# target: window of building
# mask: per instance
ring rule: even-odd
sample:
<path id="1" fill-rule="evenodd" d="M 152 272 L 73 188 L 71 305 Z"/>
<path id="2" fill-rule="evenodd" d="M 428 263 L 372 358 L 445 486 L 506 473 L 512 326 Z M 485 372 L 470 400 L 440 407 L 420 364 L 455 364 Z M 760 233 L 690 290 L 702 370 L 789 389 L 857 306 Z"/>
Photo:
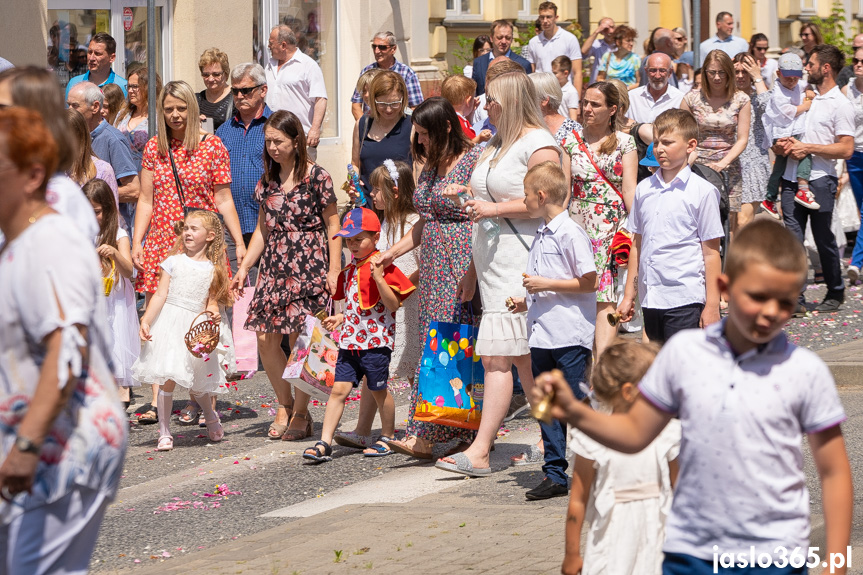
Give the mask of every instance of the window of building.
<path id="1" fill-rule="evenodd" d="M 316 61 L 322 70 L 327 91 L 327 110 L 322 126 L 322 138 L 333 138 L 339 136 L 338 102 L 342 96 L 339 92 L 338 78 L 337 23 L 336 4 L 335 0 L 273 0 L 278 2 L 278 21 L 272 24 L 283 23 L 291 27 L 297 36 L 299 49 Z M 265 63 L 269 58 L 266 44 L 272 26 L 268 26 L 264 33 L 258 35 L 262 42 L 262 56 Z"/>
<path id="2" fill-rule="evenodd" d="M 817 0 L 800 0 L 800 14 L 817 14 Z"/>
<path id="3" fill-rule="evenodd" d="M 47 50 L 47 62 L 49 69 L 53 70 L 64 90 L 71 78 L 87 72 L 87 49 L 90 37 L 99 32 L 110 32 L 110 11 L 95 9 L 48 9 L 49 35 Z"/>
<path id="4" fill-rule="evenodd" d="M 148 50 L 148 34 L 147 7 L 124 7 L 123 17 L 124 29 L 124 70 L 128 70 L 133 65 L 147 64 Z M 156 26 L 155 58 L 157 65 L 157 70 L 161 77 L 165 76 L 162 63 L 162 22 L 162 7 L 155 6 Z M 127 26 L 132 29 L 126 31 Z"/>
<path id="5" fill-rule="evenodd" d="M 518 14 L 519 20 L 535 20 L 538 16 L 538 7 L 541 1 L 542 0 L 520 0 L 520 6 Z"/>
<path id="6" fill-rule="evenodd" d="M 482 18 L 483 10 L 483 0 L 446 0 L 446 13 L 447 18 Z"/>

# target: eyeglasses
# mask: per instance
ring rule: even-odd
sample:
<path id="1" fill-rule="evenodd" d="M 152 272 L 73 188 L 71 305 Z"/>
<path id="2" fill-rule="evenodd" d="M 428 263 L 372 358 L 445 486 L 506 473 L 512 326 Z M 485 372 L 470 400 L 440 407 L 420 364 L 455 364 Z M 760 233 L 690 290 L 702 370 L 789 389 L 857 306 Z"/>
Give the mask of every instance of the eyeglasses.
<path id="1" fill-rule="evenodd" d="M 647 68 L 647 72 L 650 74 L 654 74 L 667 75 L 670 71 L 669 69 L 665 68 Z"/>
<path id="2" fill-rule="evenodd" d="M 801 38 L 812 37 L 812 34 L 810 33 L 801 33 L 800 36 Z"/>
<path id="3" fill-rule="evenodd" d="M 726 77 L 727 75 L 726 71 L 722 70 L 707 70 L 706 69 L 705 74 L 711 77 Z"/>
<path id="4" fill-rule="evenodd" d="M 201 76 L 205 79 L 209 77 L 213 77 L 215 79 L 219 79 L 223 76 L 223 72 L 216 72 L 210 73 L 202 72 Z"/>
<path id="5" fill-rule="evenodd" d="M 394 46 L 388 45 L 384 45 L 372 44 L 372 49 L 374 50 L 385 51 L 389 49 Z"/>
<path id="6" fill-rule="evenodd" d="M 497 103 L 497 100 L 491 96 L 487 91 L 486 93 L 486 100 L 487 104 L 492 104 Z"/>
<path id="7" fill-rule="evenodd" d="M 404 99 L 400 99 L 392 102 L 387 102 L 375 101 L 376 105 L 382 108 L 393 109 L 400 107 Z"/>
<path id="8" fill-rule="evenodd" d="M 768 49 L 768 47 L 756 47 L 758 46 L 754 47 L 754 50 L 761 51 L 767 51 Z"/>
<path id="9" fill-rule="evenodd" d="M 863 64 L 863 59 L 852 58 L 852 65 Z"/>
<path id="10" fill-rule="evenodd" d="M 231 90 L 232 94 L 235 96 L 242 94 L 244 97 L 250 94 L 260 87 L 265 84 L 261 84 L 256 86 L 239 88 L 232 87 Z"/>
<path id="11" fill-rule="evenodd" d="M 135 91 L 139 90 L 139 85 L 137 84 L 127 84 L 127 91 Z"/>

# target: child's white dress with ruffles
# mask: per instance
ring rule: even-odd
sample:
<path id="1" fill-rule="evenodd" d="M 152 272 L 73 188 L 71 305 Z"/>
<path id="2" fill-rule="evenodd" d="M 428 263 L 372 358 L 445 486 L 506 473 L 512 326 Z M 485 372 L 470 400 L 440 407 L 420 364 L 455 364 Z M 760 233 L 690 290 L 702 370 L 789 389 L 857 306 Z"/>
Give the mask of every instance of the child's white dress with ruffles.
<path id="1" fill-rule="evenodd" d="M 107 299 L 108 322 L 111 327 L 114 338 L 112 352 L 113 373 L 118 386 L 125 387 L 131 387 L 141 385 L 132 376 L 131 369 L 140 354 L 141 346 L 139 335 L 139 321 L 137 312 L 135 291 L 130 280 L 117 273 L 115 277 L 115 284 Z M 122 228 L 118 228 L 117 240 L 128 238 L 128 234 Z"/>
<path id="2" fill-rule="evenodd" d="M 138 382 L 161 384 L 171 380 L 196 394 L 211 393 L 222 393 L 226 391 L 226 375 L 233 372 L 236 364 L 231 331 L 225 313 L 221 311 L 220 336 L 218 347 L 206 358 L 197 358 L 190 353 L 185 344 L 184 337 L 191 327 L 193 321 L 206 307 L 215 266 L 209 261 L 196 261 L 183 254 L 167 257 L 161 265 L 162 269 L 171 276 L 167 299 L 159 314 L 152 323 L 150 331 L 151 341 L 143 342 L 140 357 L 131 370 L 133 375 Z M 203 316 L 196 321 L 203 321 L 207 316 Z"/>
<path id="3" fill-rule="evenodd" d="M 671 508 L 672 492 L 668 462 L 676 459 L 680 449 L 681 429 L 679 420 L 673 419 L 650 445 L 637 454 L 624 454 L 605 447 L 574 428 L 570 433 L 570 448 L 578 456 L 593 461 L 596 474 L 585 514 L 585 522 L 590 525 L 584 544 L 582 575 L 659 575 L 662 571 L 663 547 L 665 536 L 665 521 Z"/>

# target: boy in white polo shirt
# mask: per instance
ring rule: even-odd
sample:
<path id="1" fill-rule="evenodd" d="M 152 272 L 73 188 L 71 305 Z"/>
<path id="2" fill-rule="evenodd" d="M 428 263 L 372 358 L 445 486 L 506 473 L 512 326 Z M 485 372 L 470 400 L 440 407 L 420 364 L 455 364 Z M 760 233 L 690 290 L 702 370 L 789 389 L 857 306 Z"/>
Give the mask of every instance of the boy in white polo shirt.
<path id="1" fill-rule="evenodd" d="M 569 191 L 563 171 L 556 162 L 543 162 L 529 169 L 524 180 L 525 203 L 530 218 L 543 218 L 529 252 L 528 265 L 523 281 L 528 297 L 512 297 L 507 303 L 513 314 L 527 310 L 528 339 L 531 352 L 532 371 L 535 375 L 553 369 L 560 369 L 574 394 L 584 396 L 579 388 L 591 359 L 596 317 L 596 272 L 593 254 L 588 234 L 570 218 L 566 207 Z M 568 493 L 565 426 L 556 420 L 549 423 L 540 423 L 544 453 L 544 478 L 540 484 L 526 493 L 527 500 L 543 500 L 553 497 L 564 496 Z"/>
<path id="2" fill-rule="evenodd" d="M 830 573 L 846 574 L 853 502 L 851 473 L 840 425 L 846 418 L 829 369 L 814 353 L 790 343 L 782 330 L 795 309 L 797 296 L 806 279 L 807 259 L 803 245 L 791 232 L 772 220 L 755 220 L 735 235 L 718 285 L 729 301 L 728 318 L 703 330 L 689 330 L 672 338 L 663 348 L 639 385 L 640 395 L 628 413 L 608 415 L 598 413 L 577 401 L 558 371 L 537 377 L 532 401 L 554 392 L 553 414 L 608 447 L 627 453 L 637 453 L 651 442 L 675 415 L 680 419 L 683 429 L 677 482 L 667 528 L 663 575 L 698 575 L 710 573 L 806 573 L 806 567 L 831 566 Z M 803 466 L 802 435 L 806 434 L 821 484 L 826 547 L 809 549 L 809 498 Z"/>
<path id="3" fill-rule="evenodd" d="M 688 111 L 672 109 L 659 114 L 654 123 L 654 153 L 660 166 L 653 176 L 641 181 L 637 187 L 626 227 L 634 234 L 624 297 L 617 310 L 624 322 L 632 318 L 636 293 L 643 308 L 645 332 L 649 340 L 660 344 L 676 333 L 685 329 L 704 327 L 719 320 L 719 296 L 716 281 L 721 269 L 719 245 L 724 233 L 719 213 L 719 191 L 705 180 L 691 172 L 686 160 L 697 146 L 698 128 L 695 117 Z"/>

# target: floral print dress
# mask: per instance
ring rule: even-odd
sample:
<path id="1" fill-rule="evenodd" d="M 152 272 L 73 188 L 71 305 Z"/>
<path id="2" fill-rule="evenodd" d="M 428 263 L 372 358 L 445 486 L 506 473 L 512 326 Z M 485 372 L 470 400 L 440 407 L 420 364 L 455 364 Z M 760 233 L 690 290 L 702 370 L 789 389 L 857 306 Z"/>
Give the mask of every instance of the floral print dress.
<path id="1" fill-rule="evenodd" d="M 174 226 L 175 222 L 183 220 L 183 213 L 169 157 L 158 152 L 157 137 L 152 137 L 146 146 L 142 163 L 142 168 L 153 172 L 153 198 L 152 215 L 149 228 L 144 244 L 144 271 L 137 274 L 136 291 L 143 293 L 154 293 L 158 285 L 159 267 L 176 241 Z M 217 136 L 208 135 L 193 153 L 186 149 L 181 141 L 171 138 L 170 145 L 183 189 L 186 207 L 194 207 L 217 212 L 214 200 L 215 186 L 231 183 L 230 157 L 221 140 Z"/>
<path id="2" fill-rule="evenodd" d="M 749 96 L 738 90 L 731 99 L 718 109 L 713 108 L 702 91 L 694 91 L 687 93 L 684 99 L 697 121 L 699 128 L 699 138 L 697 148 L 698 156 L 696 163 L 704 165 L 718 162 L 724 158 L 737 141 L 737 130 L 739 111 L 750 102 Z M 733 161 L 724 171 L 728 179 L 729 208 L 733 212 L 739 212 L 742 198 L 742 178 L 740 158 Z"/>
<path id="3" fill-rule="evenodd" d="M 322 167 L 313 164 L 306 177 L 293 190 L 286 190 L 277 182 L 271 181 L 265 189 L 260 182 L 255 192 L 255 199 L 264 213 L 266 229 L 265 247 L 259 263 L 259 273 L 254 294 L 250 303 L 245 329 L 258 332 L 290 334 L 301 330 L 307 315 L 325 308 L 329 300 L 326 279 L 329 268 L 329 247 L 323 210 L 337 201 L 331 177 Z"/>
<path id="4" fill-rule="evenodd" d="M 477 325 L 479 318 L 474 316 L 468 306 L 462 304 L 457 297 L 458 282 L 467 270 L 471 260 L 471 243 L 472 225 L 468 216 L 458 204 L 441 196 L 448 184 L 468 185 L 477 161 L 482 152 L 482 146 L 476 146 L 467 152 L 452 170 L 441 179 L 434 170 L 424 170 L 419 177 L 414 195 L 414 205 L 419 214 L 425 221 L 421 242 L 422 252 L 419 269 L 420 341 L 421 349 L 425 349 L 425 338 L 431 321 L 439 321 Z M 414 435 L 434 443 L 442 443 L 454 440 L 471 442 L 475 436 L 475 431 L 423 422 L 414 419 L 417 402 L 419 367 L 418 363 L 411 394 L 409 416 L 406 430 L 408 435 Z"/>
<path id="5" fill-rule="evenodd" d="M 628 134 L 617 132 L 617 146 L 613 153 L 607 155 L 591 152 L 573 133 L 566 137 L 562 146 L 571 156 L 572 182 L 573 194 L 570 210 L 572 219 L 587 231 L 595 257 L 595 264 L 599 281 L 597 292 L 597 303 L 617 302 L 614 294 L 617 271 L 612 263 L 611 246 L 614 235 L 622 227 L 621 223 L 626 215 L 626 208 L 622 197 L 606 183 L 606 178 L 621 192 L 623 179 L 623 155 L 636 150 L 634 139 Z M 599 174 L 591 161 L 591 157 L 605 175 L 605 179 Z"/>

